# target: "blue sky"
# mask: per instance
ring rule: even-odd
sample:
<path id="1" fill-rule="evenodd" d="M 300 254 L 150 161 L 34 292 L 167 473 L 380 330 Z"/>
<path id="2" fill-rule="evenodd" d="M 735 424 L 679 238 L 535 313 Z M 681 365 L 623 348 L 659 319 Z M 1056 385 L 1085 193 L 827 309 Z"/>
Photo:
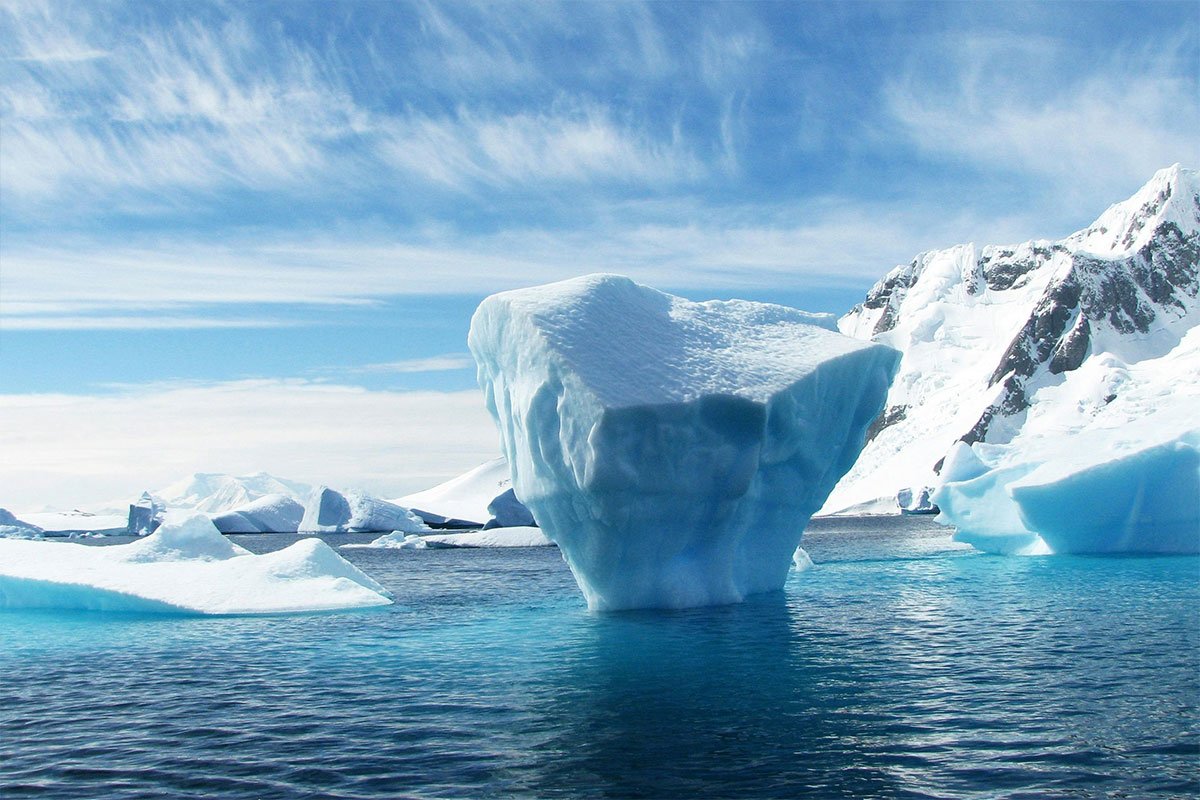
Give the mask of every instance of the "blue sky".
<path id="1" fill-rule="evenodd" d="M 141 490 L 187 472 L 271 470 L 283 476 L 399 492 L 467 468 L 496 448 L 486 417 L 468 411 L 474 376 L 463 345 L 470 311 L 489 292 L 605 269 L 696 298 L 740 296 L 843 312 L 884 272 L 927 248 L 1065 236 L 1132 192 L 1162 165 L 1198 163 L 1200 8 L 1196 3 L 384 3 L 47 3 L 18 0 L 0 5 L 0 403 L 11 468 L 0 474 L 1 504 L 84 502 Z M 272 412 L 265 399 L 305 397 L 305 411 Z M 380 412 L 346 414 L 345 392 Z M 401 405 L 410 417 L 383 423 Z"/>

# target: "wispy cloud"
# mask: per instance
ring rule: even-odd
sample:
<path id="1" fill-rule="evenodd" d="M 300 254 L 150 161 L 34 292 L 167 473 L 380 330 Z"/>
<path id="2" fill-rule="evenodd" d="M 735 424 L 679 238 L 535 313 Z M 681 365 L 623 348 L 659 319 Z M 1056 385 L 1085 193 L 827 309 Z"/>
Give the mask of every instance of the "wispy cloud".
<path id="1" fill-rule="evenodd" d="M 480 294 L 571 277 L 585 272 L 616 271 L 652 284 L 681 289 L 764 289 L 797 290 L 812 286 L 866 286 L 893 265 L 905 262 L 919 251 L 965 241 L 1002 242 L 1068 234 L 1031 217 L 979 217 L 966 212 L 951 214 L 937 204 L 896 212 L 830 199 L 800 206 L 740 208 L 735 213 L 694 210 L 690 221 L 626 222 L 572 233 L 529 228 L 468 237 L 450 230 L 408 243 L 360 232 L 281 242 L 256 239 L 219 245 L 186 237 L 172 240 L 158 237 L 146 245 L 116 245 L 109 241 L 74 240 L 56 248 L 9 243 L 4 251 L 5 293 L 1 310 L 9 327 L 51 327 L 58 318 L 80 327 L 79 316 L 138 318 L 140 327 L 182 325 L 211 316 L 220 325 L 247 318 L 230 311 L 249 304 L 360 304 L 398 295 L 441 294 Z"/>
<path id="2" fill-rule="evenodd" d="M 604 108 L 588 105 L 542 113 L 481 116 L 462 109 L 455 117 L 442 119 L 418 118 L 392 121 L 380 147 L 385 160 L 425 179 L 461 190 L 479 184 L 495 186 L 553 181 L 575 183 L 597 181 L 635 182 L 645 185 L 671 185 L 696 180 L 704 174 L 705 166 L 677 134 L 666 140 L 656 140 L 641 130 L 616 124 Z"/>
<path id="3" fill-rule="evenodd" d="M 356 367 L 346 367 L 343 371 L 368 374 L 373 373 L 395 373 L 402 374 L 447 371 L 474 368 L 475 362 L 469 354 L 463 353 L 454 353 L 430 357 L 409 359 L 388 362 L 368 364 Z"/>
<path id="4" fill-rule="evenodd" d="M 1200 154 L 1196 132 L 1200 127 L 1200 82 L 1184 38 L 1099 52 L 1079 53 L 1079 43 L 1030 35 L 963 36 L 941 37 L 922 53 L 922 59 L 884 87 L 886 106 L 908 138 L 931 158 L 969 162 L 984 171 L 1022 174 L 1053 183 L 1058 200 L 1114 202 L 1162 167 L 1178 161 L 1194 163 Z M 1091 69 L 1084 72 L 1068 68 L 1068 62 L 1085 59 Z"/>
<path id="5" fill-rule="evenodd" d="M 130 387 L 104 395 L 0 395 L 0 437 L 6 444 L 0 475 L 6 507 L 27 508 L 48 504 L 70 507 L 131 496 L 196 471 L 244 473 L 261 470 L 302 481 L 358 488 L 393 497 L 433 485 L 496 455 L 498 447 L 495 429 L 478 392 L 387 392 L 293 380 L 255 380 L 217 383 L 186 383 Z"/>

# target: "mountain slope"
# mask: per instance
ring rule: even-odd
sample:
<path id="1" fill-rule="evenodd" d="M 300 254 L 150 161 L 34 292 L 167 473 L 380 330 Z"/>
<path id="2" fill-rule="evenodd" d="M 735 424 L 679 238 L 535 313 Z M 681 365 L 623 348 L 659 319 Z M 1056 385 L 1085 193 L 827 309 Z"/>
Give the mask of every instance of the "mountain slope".
<path id="1" fill-rule="evenodd" d="M 1169 360 L 1199 318 L 1200 176 L 1177 165 L 1158 172 L 1135 196 L 1106 210 L 1093 224 L 1059 242 L 1033 241 L 1011 247 L 966 245 L 926 253 L 886 275 L 838 325 L 843 333 L 893 346 L 905 354 L 885 409 L 869 433 L 869 440 L 857 463 L 833 492 L 822 513 L 831 513 L 884 497 L 893 497 L 900 488 L 935 484 L 943 456 L 955 441 L 1003 445 L 1029 435 L 1058 435 L 1097 424 L 1103 409 L 1126 393 L 1162 395 L 1169 404 L 1171 393 L 1156 390 L 1194 377 L 1135 366 Z"/>

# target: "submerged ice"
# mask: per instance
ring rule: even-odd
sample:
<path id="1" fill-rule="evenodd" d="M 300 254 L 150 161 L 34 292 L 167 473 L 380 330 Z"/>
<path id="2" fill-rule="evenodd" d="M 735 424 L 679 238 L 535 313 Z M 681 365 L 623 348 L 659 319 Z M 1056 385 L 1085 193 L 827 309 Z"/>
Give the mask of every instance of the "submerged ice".
<path id="1" fill-rule="evenodd" d="M 779 306 L 741 301 L 690 302 L 613 275 L 596 275 L 497 295 L 485 299 L 473 317 L 469 339 L 488 407 L 498 423 L 515 490 L 549 537 L 558 544 L 591 608 L 683 607 L 738 602 L 748 594 L 781 589 L 806 523 L 860 452 L 867 427 L 880 411 L 899 356 L 890 348 L 857 341 L 826 329 L 826 319 Z"/>
<path id="2" fill-rule="evenodd" d="M 72 543 L 0 540 L 0 608 L 36 608 L 214 614 L 251 614 L 338 610 L 391 604 L 389 592 L 318 539 L 306 539 L 276 552 L 256 556 L 229 541 L 200 513 L 166 521 L 155 533 L 129 544 L 101 548 Z"/>

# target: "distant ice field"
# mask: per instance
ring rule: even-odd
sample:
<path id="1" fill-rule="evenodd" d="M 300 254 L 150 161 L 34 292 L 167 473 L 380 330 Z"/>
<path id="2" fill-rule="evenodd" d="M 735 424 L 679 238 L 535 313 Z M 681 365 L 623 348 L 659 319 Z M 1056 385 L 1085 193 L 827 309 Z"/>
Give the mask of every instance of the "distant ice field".
<path id="1" fill-rule="evenodd" d="M 260 797 L 264 798 L 541 797 L 1181 797 L 1200 793 L 1200 557 L 1003 557 L 978 553 L 926 518 L 814 520 L 802 543 L 816 566 L 788 578 L 784 591 L 735 606 L 672 612 L 590 613 L 556 548 L 469 550 L 347 549 L 339 552 L 394 593 L 397 604 L 368 611 L 260 618 L 0 611 L 0 798 Z M 297 539 L 284 534 L 231 537 L 255 553 L 280 549 Z M 331 544 L 371 541 L 373 534 L 323 536 Z"/>

